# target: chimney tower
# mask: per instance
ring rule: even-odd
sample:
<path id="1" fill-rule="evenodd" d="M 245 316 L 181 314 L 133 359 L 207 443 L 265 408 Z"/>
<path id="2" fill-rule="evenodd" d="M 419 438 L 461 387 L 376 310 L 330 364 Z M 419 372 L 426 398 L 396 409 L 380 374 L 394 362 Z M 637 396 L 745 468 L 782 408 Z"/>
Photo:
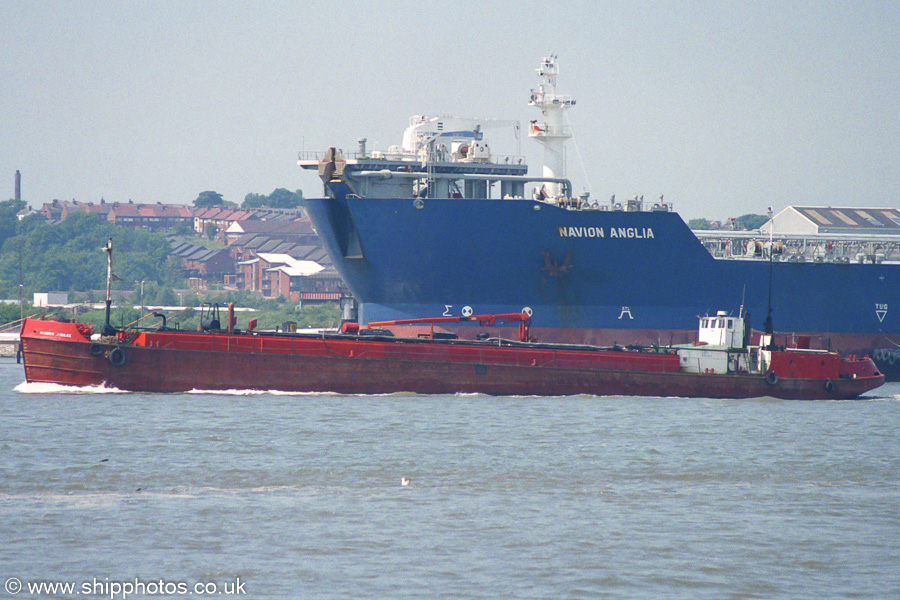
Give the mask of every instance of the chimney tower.
<path id="1" fill-rule="evenodd" d="M 15 185 L 14 198 L 17 202 L 21 200 L 21 176 L 19 170 L 17 170 L 15 176 Z"/>

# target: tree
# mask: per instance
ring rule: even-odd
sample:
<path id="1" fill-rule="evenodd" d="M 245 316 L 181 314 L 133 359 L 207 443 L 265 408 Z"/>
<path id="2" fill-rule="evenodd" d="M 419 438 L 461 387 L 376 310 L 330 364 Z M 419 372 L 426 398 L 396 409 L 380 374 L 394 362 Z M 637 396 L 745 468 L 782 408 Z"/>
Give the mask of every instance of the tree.
<path id="1" fill-rule="evenodd" d="M 199 194 L 198 198 L 194 200 L 193 205 L 198 208 L 213 206 L 224 206 L 225 202 L 222 195 L 213 191 L 204 191 Z"/>
<path id="2" fill-rule="evenodd" d="M 296 208 L 302 200 L 302 191 L 291 192 L 283 188 L 277 188 L 269 196 L 269 201 L 268 205 L 272 208 L 280 208 L 285 209 Z"/>
<path id="3" fill-rule="evenodd" d="M 19 321 L 23 312 L 27 316 L 35 313 L 34 308 L 23 299 L 24 308 L 18 304 L 6 303 L 0 304 L 0 324 L 5 325 L 14 322 Z"/>
<path id="4" fill-rule="evenodd" d="M 46 224 L 46 219 L 39 211 L 28 215 L 18 222 L 17 229 L 17 235 L 26 235 L 33 230 L 38 227 Z"/>
<path id="5" fill-rule="evenodd" d="M 218 228 L 216 224 L 212 222 L 207 222 L 205 225 L 205 229 L 204 233 L 208 238 L 209 240 L 213 240 L 218 232 Z"/>
<path id="6" fill-rule="evenodd" d="M 242 208 L 256 208 L 265 207 L 281 209 L 289 209 L 298 207 L 303 199 L 302 191 L 291 192 L 284 188 L 277 188 L 268 196 L 253 193 L 247 194 L 242 204 Z"/>
<path id="7" fill-rule="evenodd" d="M 711 222 L 706 219 L 701 218 L 697 219 L 693 219 L 689 220 L 688 225 L 691 229 L 696 230 L 707 230 L 711 229 Z"/>
<path id="8" fill-rule="evenodd" d="M 180 236 L 185 237 L 194 235 L 194 231 L 190 224 L 183 222 L 179 222 L 175 227 L 173 233 L 176 236 Z"/>
<path id="9" fill-rule="evenodd" d="M 241 206 L 243 208 L 259 208 L 267 205 L 267 197 L 263 195 L 252 193 L 246 195 L 244 200 Z"/>
<path id="10" fill-rule="evenodd" d="M 0 252 L 0 281 L 17 287 L 19 278 L 19 256 L 21 247 L 23 284 L 27 290 L 44 291 L 58 290 L 81 291 L 92 289 L 106 289 L 106 255 L 100 250 L 109 238 L 113 238 L 114 249 L 114 273 L 126 282 L 143 280 L 160 282 L 174 278 L 174 274 L 167 264 L 168 241 L 164 238 L 140 229 L 130 230 L 115 226 L 93 213 L 75 213 L 58 225 L 29 217 L 18 223 L 16 236 L 5 241 Z"/>
<path id="11" fill-rule="evenodd" d="M 7 239 L 13 237 L 16 233 L 18 221 L 17 213 L 24 208 L 25 204 L 23 201 L 17 201 L 12 199 L 0 203 L 0 245 Z"/>
<path id="12" fill-rule="evenodd" d="M 769 220 L 767 216 L 751 214 L 746 214 L 739 217 L 734 220 L 735 228 L 739 230 L 743 230 L 750 231 L 758 229 Z"/>
<path id="13" fill-rule="evenodd" d="M 156 304 L 164 306 L 173 306 L 177 304 L 177 298 L 174 291 L 168 287 L 160 287 L 154 300 Z"/>

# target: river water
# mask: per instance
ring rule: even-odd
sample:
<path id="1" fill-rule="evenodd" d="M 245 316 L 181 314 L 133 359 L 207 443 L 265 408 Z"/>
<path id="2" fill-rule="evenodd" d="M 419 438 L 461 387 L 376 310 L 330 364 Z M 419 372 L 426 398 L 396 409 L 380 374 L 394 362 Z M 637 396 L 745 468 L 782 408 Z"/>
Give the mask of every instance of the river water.
<path id="1" fill-rule="evenodd" d="M 157 395 L 94 390 L 86 393 L 23 383 L 22 367 L 7 359 L 0 363 L 0 571 L 0 598 L 188 597 L 187 589 L 265 599 L 576 598 L 726 599 L 731 598 L 900 598 L 900 384 L 889 384 L 858 401 L 810 402 L 660 398 L 309 395 L 260 393 Z M 77 592 L 51 595 L 34 587 L 35 582 L 75 584 Z"/>

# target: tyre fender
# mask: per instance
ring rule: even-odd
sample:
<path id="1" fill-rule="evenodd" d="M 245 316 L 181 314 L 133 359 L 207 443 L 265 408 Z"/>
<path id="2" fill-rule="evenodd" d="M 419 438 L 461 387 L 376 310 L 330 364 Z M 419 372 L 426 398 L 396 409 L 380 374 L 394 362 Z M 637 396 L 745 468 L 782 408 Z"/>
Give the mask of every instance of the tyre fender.
<path id="1" fill-rule="evenodd" d="M 119 367 L 125 364 L 126 360 L 126 356 L 123 350 L 119 347 L 115 347 L 109 351 L 108 356 L 108 360 L 112 366 Z"/>

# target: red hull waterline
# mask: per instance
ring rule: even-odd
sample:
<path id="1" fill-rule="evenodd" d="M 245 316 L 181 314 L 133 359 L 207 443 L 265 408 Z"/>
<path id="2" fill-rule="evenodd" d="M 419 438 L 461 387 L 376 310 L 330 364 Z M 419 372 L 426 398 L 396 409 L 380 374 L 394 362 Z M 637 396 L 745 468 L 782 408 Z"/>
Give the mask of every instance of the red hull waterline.
<path id="1" fill-rule="evenodd" d="M 165 331 L 143 332 L 93 342 L 83 325 L 26 319 L 21 335 L 26 381 L 78 386 L 103 385 L 129 391 L 180 392 L 195 390 L 266 390 L 360 394 L 411 392 L 423 394 L 480 393 L 495 395 L 611 395 L 728 398 L 775 397 L 785 399 L 852 399 L 883 384 L 884 378 L 869 359 L 844 360 L 829 354 L 814 377 L 799 376 L 795 356 L 772 362 L 771 370 L 778 377 L 746 374 L 695 374 L 680 372 L 678 354 L 663 352 L 636 352 L 544 346 L 510 342 L 458 342 L 412 339 L 368 338 L 364 336 Z"/>

